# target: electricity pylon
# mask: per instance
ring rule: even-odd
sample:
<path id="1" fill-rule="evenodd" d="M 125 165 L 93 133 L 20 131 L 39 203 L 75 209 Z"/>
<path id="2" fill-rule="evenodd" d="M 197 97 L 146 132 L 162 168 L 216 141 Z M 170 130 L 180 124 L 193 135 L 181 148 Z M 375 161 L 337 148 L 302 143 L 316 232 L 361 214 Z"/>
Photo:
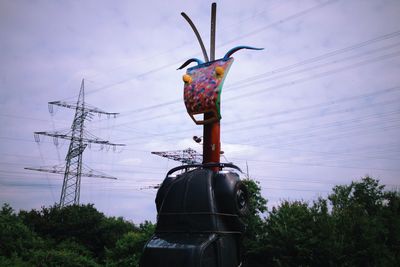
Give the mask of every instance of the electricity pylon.
<path id="1" fill-rule="evenodd" d="M 194 164 L 201 163 L 202 155 L 193 149 L 189 148 L 188 149 L 172 151 L 154 152 L 150 152 L 153 154 L 170 159 L 181 162 L 183 164 Z"/>
<path id="2" fill-rule="evenodd" d="M 183 164 L 200 164 L 202 161 L 202 154 L 199 153 L 195 150 L 191 148 L 186 148 L 188 149 L 181 150 L 169 151 L 155 152 L 151 152 L 151 154 L 157 155 L 162 157 L 181 162 Z M 160 188 L 160 184 L 155 184 L 157 185 L 152 185 L 140 188 L 141 190 L 144 189 L 156 189 Z"/>
<path id="3" fill-rule="evenodd" d="M 36 143 L 40 141 L 40 135 L 53 137 L 53 140 L 56 145 L 58 144 L 58 138 L 70 140 L 69 148 L 65 160 L 65 168 L 58 166 L 35 168 L 24 168 L 26 169 L 44 172 L 64 174 L 63 184 L 60 199 L 59 206 L 62 207 L 69 205 L 78 205 L 80 200 L 81 176 L 111 179 L 115 179 L 117 178 L 96 172 L 92 169 L 86 170 L 83 163 L 83 153 L 86 147 L 92 143 L 104 146 L 112 146 L 114 151 L 119 146 L 124 146 L 124 144 L 118 144 L 103 140 L 91 134 L 85 130 L 85 121 L 90 120 L 95 113 L 114 117 L 115 118 L 118 113 L 112 113 L 103 111 L 95 107 L 91 107 L 86 104 L 84 98 L 84 78 L 81 84 L 80 92 L 76 103 L 70 103 L 62 101 L 57 101 L 49 102 L 49 109 L 50 113 L 53 113 L 53 105 L 74 109 L 75 109 L 75 116 L 70 130 L 65 133 L 59 131 L 49 132 L 35 132 L 34 134 Z"/>

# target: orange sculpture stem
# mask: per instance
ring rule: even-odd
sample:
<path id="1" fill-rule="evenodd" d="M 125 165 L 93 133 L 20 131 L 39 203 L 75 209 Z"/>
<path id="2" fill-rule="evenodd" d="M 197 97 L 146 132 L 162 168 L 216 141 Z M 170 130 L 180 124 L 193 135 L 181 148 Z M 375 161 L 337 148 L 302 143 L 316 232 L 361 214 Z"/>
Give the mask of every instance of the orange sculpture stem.
<path id="1" fill-rule="evenodd" d="M 205 124 L 203 130 L 203 164 L 210 163 L 220 163 L 220 153 L 221 149 L 220 138 L 220 120 L 209 124 Z M 213 114 L 209 114 L 205 113 L 204 116 L 204 120 L 208 119 Z M 219 167 L 210 167 L 210 169 L 216 172 L 219 171 Z"/>

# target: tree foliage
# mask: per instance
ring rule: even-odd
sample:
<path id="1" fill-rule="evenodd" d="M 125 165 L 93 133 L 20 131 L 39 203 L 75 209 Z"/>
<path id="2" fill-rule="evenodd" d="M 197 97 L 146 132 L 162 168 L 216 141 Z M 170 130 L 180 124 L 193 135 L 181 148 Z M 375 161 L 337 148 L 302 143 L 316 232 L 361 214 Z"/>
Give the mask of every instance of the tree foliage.
<path id="1" fill-rule="evenodd" d="M 253 267 L 262 266 L 400 266 L 400 193 L 396 191 L 388 191 L 376 180 L 368 177 L 347 185 L 336 185 L 327 198 L 320 198 L 311 203 L 300 201 L 283 201 L 277 206 L 267 211 L 267 200 L 262 197 L 260 184 L 250 179 L 244 180 L 250 197 L 249 214 L 242 219 L 246 227 L 246 232 L 243 237 L 244 265 Z M 37 210 L 15 212 L 8 204 L 4 204 L 0 211 L 0 266 L 63 266 L 68 267 L 91 266 L 138 266 L 143 247 L 154 231 L 155 225 L 147 221 L 140 225 L 136 225 L 121 218 L 107 217 L 92 205 L 69 206 L 62 208 L 54 206 Z"/>
<path id="2" fill-rule="evenodd" d="M 123 235 L 123 237 L 117 241 L 114 249 L 108 251 L 107 256 L 107 265 L 111 267 L 112 266 L 138 266 L 142 250 L 145 244 L 149 239 L 154 232 L 155 226 L 150 222 L 147 221 L 139 226 L 140 231 L 134 232 L 129 232 Z"/>
<path id="3" fill-rule="evenodd" d="M 251 245 L 245 248 L 247 252 L 252 251 L 251 257 L 246 258 L 247 266 L 385 266 L 400 266 L 400 192 L 385 191 L 384 186 L 379 184 L 379 181 L 366 176 L 360 181 L 355 181 L 348 185 L 336 185 L 327 199 L 321 198 L 311 204 L 303 201 L 283 201 L 278 207 L 274 207 L 268 212 L 262 222 L 262 229 L 254 240 Z M 259 198 L 259 187 L 253 196 L 254 200 Z M 257 230 L 260 223 L 257 221 Z M 258 250 L 254 250 L 257 246 Z"/>
<path id="4" fill-rule="evenodd" d="M 242 181 L 246 185 L 248 192 L 249 196 L 248 215 L 243 218 L 243 221 L 246 226 L 246 231 L 243 237 L 243 243 L 245 248 L 244 255 L 245 258 L 251 261 L 255 258 L 257 258 L 260 253 L 260 246 L 261 240 L 263 233 L 263 225 L 264 225 L 262 217 L 267 210 L 267 200 L 261 196 L 261 188 L 258 182 L 251 179 L 246 179 Z"/>
<path id="5" fill-rule="evenodd" d="M 0 213 L 0 266 L 24 266 L 24 260 L 28 259 L 32 252 L 36 250 L 44 247 L 44 242 L 37 234 L 30 230 L 14 212 L 12 208 L 8 204 L 4 204 Z"/>
<path id="6" fill-rule="evenodd" d="M 9 205 L 5 204 L 2 208 L 0 215 L 0 266 L 63 266 L 67 267 L 90 266 L 99 266 L 107 264 L 111 266 L 125 266 L 117 262 L 127 262 L 132 255 L 139 259 L 144 243 L 143 239 L 149 238 L 154 230 L 154 226 L 150 221 L 138 226 L 121 218 L 107 217 L 102 213 L 96 210 L 93 205 L 79 205 L 60 208 L 53 206 L 48 208 L 44 207 L 40 210 L 22 211 L 16 214 Z M 124 254 L 119 254 L 119 258 L 108 256 L 117 254 L 125 246 Z M 129 239 L 130 235 L 141 237 L 136 239 Z M 134 264 L 126 266 L 137 266 L 137 260 Z"/>
<path id="7" fill-rule="evenodd" d="M 395 235 L 398 249 L 399 236 L 399 224 L 393 226 L 392 222 L 400 223 L 399 218 L 400 214 L 399 209 L 390 209 L 391 203 L 399 203 L 399 194 L 394 192 L 384 192 L 384 185 L 379 185 L 379 181 L 366 176 L 361 182 L 353 182 L 349 185 L 335 186 L 332 193 L 328 197 L 332 206 L 332 219 L 334 223 L 333 232 L 336 238 L 334 244 L 337 255 L 337 263 L 355 266 L 390 266 L 399 261 L 398 252 L 397 257 L 394 248 L 388 241 Z"/>

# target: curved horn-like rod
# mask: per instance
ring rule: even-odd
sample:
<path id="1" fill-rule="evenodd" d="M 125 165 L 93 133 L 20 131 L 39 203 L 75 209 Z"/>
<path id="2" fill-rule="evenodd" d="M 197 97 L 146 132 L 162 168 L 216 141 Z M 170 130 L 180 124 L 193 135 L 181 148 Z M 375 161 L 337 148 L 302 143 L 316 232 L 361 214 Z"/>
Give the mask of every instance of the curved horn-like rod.
<path id="1" fill-rule="evenodd" d="M 247 46 L 238 46 L 236 47 L 235 47 L 229 50 L 225 55 L 223 59 L 226 60 L 234 53 L 242 49 L 258 50 L 262 50 L 265 48 L 258 48 Z"/>
<path id="2" fill-rule="evenodd" d="M 199 65 L 204 63 L 204 62 L 196 58 L 193 58 L 189 59 L 180 66 L 177 70 L 178 70 L 182 69 L 188 65 L 193 62 L 197 62 L 198 64 Z"/>
<path id="3" fill-rule="evenodd" d="M 197 38 L 201 48 L 204 58 L 206 62 L 209 62 L 209 60 L 204 44 L 198 31 L 194 24 L 188 16 L 183 12 L 181 14 L 189 24 L 194 32 Z"/>

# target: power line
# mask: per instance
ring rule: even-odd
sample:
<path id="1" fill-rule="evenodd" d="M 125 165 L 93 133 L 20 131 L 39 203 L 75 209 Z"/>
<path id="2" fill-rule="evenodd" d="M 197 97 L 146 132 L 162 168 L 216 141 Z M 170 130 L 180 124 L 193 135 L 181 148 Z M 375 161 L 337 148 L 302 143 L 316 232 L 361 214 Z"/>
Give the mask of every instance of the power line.
<path id="1" fill-rule="evenodd" d="M 262 128 L 269 127 L 277 125 L 284 123 L 292 123 L 304 120 L 305 119 L 313 118 L 313 116 L 306 116 L 302 118 L 298 118 L 290 119 L 282 121 L 274 122 L 263 124 L 257 124 L 239 128 L 229 131 L 229 130 L 226 132 L 230 132 L 247 131 L 253 128 Z M 178 130 L 178 131 L 166 133 L 161 133 L 157 135 L 159 136 L 167 136 L 172 133 L 179 132 L 186 132 L 186 130 Z M 299 132 L 307 131 L 311 128 L 308 127 L 307 128 L 294 130 L 294 132 L 298 133 Z M 171 136 L 170 138 L 166 138 L 166 140 L 169 140 L 180 139 L 183 137 L 179 136 Z M 352 123 L 356 121 L 352 118 L 351 120 L 347 120 L 347 121 Z M 352 112 L 351 110 L 348 111 L 346 110 L 340 112 L 343 112 L 341 113 Z M 322 125 L 321 125 L 316 126 L 320 128 L 323 127 L 327 127 Z M 122 139 L 119 141 L 126 141 L 131 139 Z M 334 126 L 339 122 L 333 122 Z M 341 120 L 342 125 L 346 120 L 345 121 Z M 367 116 L 362 118 L 364 118 L 364 119 L 369 117 Z M 398 103 L 395 100 L 394 104 Z M 378 115 L 374 115 L 376 116 L 380 116 L 379 113 Z M 254 137 L 250 139 L 254 140 Z M 140 144 L 138 143 L 132 143 L 135 144 Z M 320 115 L 317 116 L 320 117 Z M 192 131 L 192 129 L 189 130 Z"/>
<path id="2" fill-rule="evenodd" d="M 329 0 L 329 1 L 322 3 L 316 5 L 311 7 L 295 13 L 289 16 L 267 25 L 261 28 L 243 35 L 241 35 L 216 47 L 222 47 L 226 45 L 247 37 L 258 33 L 277 26 L 291 20 L 293 20 L 310 13 L 321 8 L 330 4 L 338 0 Z M 173 65 L 177 65 L 187 59 L 185 58 L 174 62 L 166 64 L 140 74 L 133 77 L 126 78 L 114 83 L 107 85 L 88 91 L 87 94 L 95 93 L 117 85 L 125 83 L 131 80 L 145 76 L 164 69 Z M 126 111 L 122 113 L 134 112 L 136 111 Z"/>
<path id="3" fill-rule="evenodd" d="M 343 136 L 344 130 L 357 130 L 361 131 L 368 130 L 365 134 L 371 134 L 373 129 L 379 130 L 385 128 L 381 125 L 376 125 L 376 123 L 369 124 L 363 125 L 363 124 L 367 119 L 381 118 L 380 115 L 382 114 L 374 114 L 378 116 L 370 117 L 365 117 L 362 122 L 358 125 L 354 125 L 354 122 L 356 122 L 360 119 L 347 120 L 346 123 L 351 124 L 348 128 L 341 128 L 341 131 L 339 132 L 330 131 L 329 133 L 335 136 Z M 290 133 L 278 133 L 266 135 L 263 135 L 247 139 L 248 140 L 252 140 L 254 144 L 260 145 L 259 141 L 254 143 L 255 139 L 261 139 L 264 141 L 268 140 L 268 137 L 273 138 L 278 137 L 289 136 L 293 140 L 293 138 L 302 139 L 300 138 L 307 139 L 315 137 L 326 137 L 320 133 L 316 132 L 302 132 L 302 129 L 296 129 L 298 130 L 293 131 Z M 323 130 L 339 126 L 337 122 L 333 122 L 333 123 L 315 127 L 311 129 L 318 130 Z M 400 120 L 396 118 L 392 118 L 387 122 L 399 122 Z M 400 125 L 395 124 L 391 126 L 397 129 Z M 309 126 L 308 128 L 303 128 L 304 131 L 311 131 Z M 400 113 L 389 113 L 385 115 L 393 115 L 393 114 L 397 115 Z M 291 137 L 290 135 L 295 135 Z M 349 135 L 344 135 L 346 137 Z M 382 119 L 380 119 L 381 123 Z"/>
<path id="4" fill-rule="evenodd" d="M 379 96 L 383 94 L 393 93 L 399 91 L 400 86 L 396 86 L 394 87 L 386 88 L 364 94 L 332 100 L 311 105 L 297 108 L 284 110 L 256 116 L 248 118 L 246 118 L 246 122 L 251 121 L 282 115 L 285 115 L 301 111 L 312 110 L 312 109 L 330 106 L 335 105 L 346 102 L 357 100 L 361 98 L 369 98 L 375 96 Z M 141 138 L 145 138 L 149 136 L 149 135 L 154 136 L 169 136 L 170 134 L 179 133 L 193 131 L 191 127 L 190 129 L 183 129 L 170 132 L 159 133 L 155 134 L 151 133 L 143 133 L 143 137 L 137 137 L 134 139 Z M 229 125 L 238 123 L 238 121 L 234 120 L 232 121 L 224 122 L 223 125 Z M 124 122 L 123 124 L 119 124 L 119 126 L 123 125 L 126 126 Z M 130 139 L 120 139 L 125 141 Z"/>
<path id="5" fill-rule="evenodd" d="M 400 56 L 400 50 L 395 52 L 380 56 L 343 67 L 319 73 L 309 77 L 297 79 L 289 82 L 285 82 L 280 84 L 257 90 L 250 91 L 245 94 L 234 96 L 226 99 L 226 102 L 234 101 L 240 99 L 257 96 L 257 95 L 261 94 L 282 88 L 289 87 L 309 81 L 325 77 L 334 74 L 342 72 L 346 70 L 353 69 L 358 67 L 388 59 L 395 57 Z M 121 125 L 128 124 L 130 122 L 126 122 Z M 134 123 L 138 123 L 137 119 Z M 143 119 L 144 122 L 147 119 Z M 158 117 L 163 117 L 162 115 Z"/>
<path id="6" fill-rule="evenodd" d="M 319 70 L 324 67 L 341 63 L 360 58 L 397 47 L 400 45 L 400 42 L 388 45 L 384 47 L 381 47 L 367 51 L 357 54 L 345 57 L 346 58 L 337 59 L 327 62 L 301 69 L 279 75 L 274 75 L 280 73 L 278 72 L 272 73 L 268 72 L 262 76 L 254 79 L 250 81 L 243 82 L 243 81 L 238 84 L 235 84 L 227 88 L 231 91 L 239 89 L 244 87 L 253 86 L 253 85 L 272 81 L 278 79 L 285 78 L 285 77 L 308 72 L 312 70 Z M 313 62 L 309 62 L 303 65 L 307 65 Z"/>
<path id="7" fill-rule="evenodd" d="M 344 53 L 362 48 L 377 42 L 379 42 L 397 37 L 400 35 L 400 30 L 386 34 L 358 43 L 342 48 L 338 49 L 313 57 L 285 66 L 274 69 L 270 71 L 247 78 L 237 82 L 235 84 L 245 83 L 249 81 L 254 81 L 254 80 L 274 75 L 283 72 L 294 69 L 301 66 L 307 65 L 313 63 Z"/>
<path id="8" fill-rule="evenodd" d="M 283 120 L 274 122 L 269 122 L 262 124 L 253 124 L 249 125 L 226 130 L 226 132 L 233 132 L 248 131 L 249 129 L 253 129 L 269 127 L 278 125 L 291 123 L 298 122 L 315 118 L 322 118 L 327 117 L 333 115 L 345 115 L 351 113 L 358 112 L 367 109 L 371 109 L 375 107 L 379 107 L 384 106 L 386 107 L 392 104 L 395 104 L 397 108 L 400 98 L 396 98 L 388 101 L 385 101 L 372 104 L 368 104 L 364 106 L 347 108 L 336 110 L 322 114 L 315 114 Z M 355 120 L 353 119 L 349 120 L 344 120 L 344 122 L 348 121 L 352 122 Z M 268 116 L 265 116 L 264 119 L 269 118 Z M 258 117 L 257 120 L 262 118 Z M 369 115 L 364 115 L 367 117 Z M 307 130 L 308 128 L 304 129 Z"/>
<path id="9" fill-rule="evenodd" d="M 247 37 L 254 35 L 271 28 L 275 27 L 288 21 L 294 20 L 298 18 L 306 15 L 314 11 L 318 10 L 335 2 L 337 2 L 337 0 L 328 0 L 328 1 L 315 5 L 309 8 L 307 8 L 299 12 L 297 12 L 283 19 L 281 19 L 266 26 L 259 28 L 248 33 L 232 39 L 225 42 L 219 45 L 219 47 L 221 47 Z"/>
<path id="10" fill-rule="evenodd" d="M 279 146 L 292 146 L 300 143 L 303 144 L 307 144 L 308 146 L 312 145 L 316 143 L 319 144 L 323 143 L 327 144 L 328 141 L 337 141 L 341 138 L 353 137 L 357 136 L 358 137 L 368 135 L 372 135 L 377 133 L 381 133 L 384 131 L 392 130 L 396 130 L 400 128 L 400 125 L 395 125 L 386 127 L 378 126 L 372 128 L 369 126 L 362 128 L 356 127 L 350 130 L 356 130 L 356 132 L 346 132 L 334 133 L 330 135 L 314 134 L 310 134 L 301 136 L 294 140 L 296 142 L 290 141 L 285 142 L 279 141 Z M 236 144 L 248 145 L 253 146 L 271 146 L 271 142 L 254 142 L 250 143 L 242 142 Z M 309 139 L 313 139 L 314 142 L 304 142 Z M 274 141 L 275 145 L 276 146 L 277 141 Z M 317 140 L 313 138 L 321 138 Z M 293 137 L 290 139 L 293 140 Z"/>
<path id="11" fill-rule="evenodd" d="M 361 66 L 363 67 L 369 64 L 377 62 L 388 59 L 391 59 L 395 57 L 400 56 L 400 51 L 396 51 L 388 54 L 383 55 L 370 59 L 362 61 L 343 67 L 338 68 L 331 70 L 315 74 L 311 77 L 302 78 L 291 81 L 274 86 L 248 92 L 245 94 L 238 95 L 226 99 L 226 102 L 231 101 L 236 99 L 240 99 L 257 96 L 273 90 L 279 89 L 283 87 L 288 87 L 305 82 L 321 78 L 348 70 L 356 68 Z"/>
<path id="12" fill-rule="evenodd" d="M 318 108 L 324 108 L 335 105 L 365 98 L 369 98 L 375 96 L 379 96 L 385 94 L 397 92 L 400 90 L 400 86 L 391 87 L 374 91 L 370 93 L 363 94 L 354 96 L 341 98 L 334 100 L 330 100 L 307 106 L 290 109 L 270 113 L 261 115 L 257 115 L 249 118 L 246 118 L 246 122 L 251 121 L 262 119 L 268 117 L 268 118 L 276 116 L 285 115 L 296 112 L 310 110 Z M 224 123 L 228 125 L 239 123 L 238 121 L 235 120 L 226 122 Z"/>
<path id="13" fill-rule="evenodd" d="M 324 180 L 319 179 L 319 180 L 307 178 L 303 178 L 283 176 L 276 176 L 272 175 L 272 176 L 259 175 L 255 174 L 257 175 L 252 175 L 253 179 L 261 182 L 270 181 L 274 181 L 288 183 L 298 183 L 313 184 L 330 185 L 334 185 L 338 184 L 338 180 L 327 179 L 329 180 L 323 179 Z M 155 179 L 151 180 L 147 179 L 146 180 L 142 179 L 136 179 L 133 181 L 126 180 L 123 184 L 115 184 L 114 188 L 122 187 L 126 187 L 126 185 L 133 184 L 152 184 L 159 181 L 159 179 Z M 0 173 L 11 174 L 20 174 L 25 175 L 29 173 L 14 171 L 8 171 L 0 170 Z M 398 186 L 395 184 L 383 183 L 387 186 Z M 39 175 L 37 172 L 33 174 Z"/>
<path id="14" fill-rule="evenodd" d="M 332 165 L 327 165 L 318 163 L 314 163 L 294 162 L 282 161 L 264 160 L 260 160 L 239 158 L 231 157 L 231 159 L 237 160 L 241 160 L 246 161 L 264 163 L 269 163 L 281 165 L 298 165 L 303 166 L 318 167 L 329 168 L 350 169 L 373 170 L 383 171 L 392 172 L 400 172 L 400 169 L 393 169 L 379 168 L 365 167 L 367 168 L 362 167 L 352 166 Z"/>
<path id="15" fill-rule="evenodd" d="M 391 33 L 386 34 L 352 45 L 323 54 L 289 65 L 277 68 L 268 72 L 256 75 L 250 77 L 240 81 L 236 81 L 234 84 L 238 84 L 243 83 L 267 76 L 272 75 L 290 70 L 294 68 L 312 63 L 334 56 L 343 53 L 347 52 L 364 47 L 371 44 L 385 40 L 386 40 L 400 36 L 400 31 L 396 31 Z M 125 117 L 131 113 L 136 113 L 159 107 L 164 106 L 172 105 L 173 104 L 179 103 L 182 101 L 179 99 L 170 101 L 151 106 L 141 108 L 132 110 L 124 111 Z M 231 87 L 227 86 L 227 90 Z"/>
<path id="16" fill-rule="evenodd" d="M 379 36 L 344 48 L 336 50 L 302 61 L 270 71 L 266 73 L 260 74 L 241 81 L 236 82 L 235 84 L 248 81 L 249 80 L 253 80 L 258 78 L 275 74 L 289 70 L 299 66 L 305 65 L 342 53 L 346 52 L 366 46 L 376 42 L 385 40 L 396 37 L 400 35 L 400 31 L 396 31 L 391 33 Z M 174 100 L 134 110 L 127 111 L 125 115 L 127 115 L 132 112 L 140 112 L 154 109 L 169 105 L 174 104 L 181 102 L 180 100 Z M 132 121 L 130 123 L 136 123 L 145 122 L 149 120 L 170 116 L 178 113 L 169 113 L 167 114 L 161 114 L 159 115 Z M 118 125 L 124 125 L 129 124 L 129 122 L 126 122 Z M 286 87 L 281 85 L 280 84 L 279 88 Z M 387 49 L 394 45 L 386 47 Z"/>

